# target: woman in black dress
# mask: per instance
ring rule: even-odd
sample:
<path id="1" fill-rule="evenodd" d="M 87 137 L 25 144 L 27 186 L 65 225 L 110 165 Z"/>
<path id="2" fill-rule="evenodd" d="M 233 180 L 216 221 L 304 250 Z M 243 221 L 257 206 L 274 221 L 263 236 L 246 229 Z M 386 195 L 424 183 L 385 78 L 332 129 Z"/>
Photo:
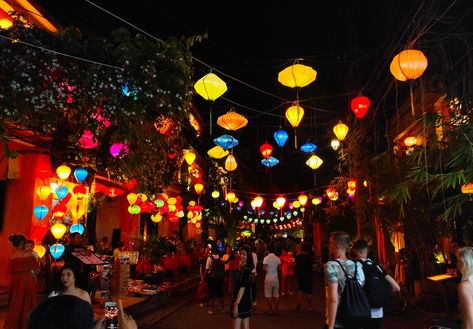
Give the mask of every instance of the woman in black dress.
<path id="1" fill-rule="evenodd" d="M 232 300 L 230 308 L 230 315 L 235 319 L 233 329 L 240 329 L 243 323 L 243 329 L 249 329 L 249 320 L 251 313 L 252 302 L 251 301 L 251 272 L 254 266 L 253 263 L 251 251 L 246 247 L 242 247 L 239 252 L 239 268 L 234 271 L 232 279 Z"/>

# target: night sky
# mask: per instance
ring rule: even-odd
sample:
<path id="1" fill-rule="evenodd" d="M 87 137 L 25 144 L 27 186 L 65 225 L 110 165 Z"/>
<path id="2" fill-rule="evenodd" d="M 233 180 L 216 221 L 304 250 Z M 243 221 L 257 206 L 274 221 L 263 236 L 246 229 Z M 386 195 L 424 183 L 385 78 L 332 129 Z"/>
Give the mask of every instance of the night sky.
<path id="1" fill-rule="evenodd" d="M 225 132 L 216 125 L 216 117 L 232 108 L 249 118 L 248 126 L 234 135 L 241 142 L 234 152 L 239 165 L 240 188 L 257 192 L 289 193 L 324 187 L 335 174 L 336 154 L 328 145 L 333 137 L 332 128 L 340 119 L 344 121 L 352 114 L 349 108 L 349 101 L 360 92 L 374 99 L 385 91 L 387 80 L 392 80 L 385 58 L 391 58 L 406 45 L 406 41 L 422 21 L 410 22 L 422 1 L 358 1 L 336 0 L 332 1 L 264 2 L 255 2 L 229 1 L 225 2 L 171 1 L 114 1 L 94 0 L 94 2 L 157 37 L 165 39 L 169 36 L 208 34 L 208 39 L 192 48 L 194 57 L 234 78 L 219 76 L 227 82 L 228 90 L 224 97 L 233 102 L 220 99 L 214 103 L 214 138 Z M 297 132 L 299 145 L 309 139 L 319 147 L 317 153 L 325 162 L 317 172 L 315 187 L 314 172 L 304 164 L 308 156 L 294 149 L 293 129 L 284 119 L 284 111 L 288 106 L 279 97 L 290 102 L 296 99 L 296 91 L 277 83 L 277 73 L 292 64 L 296 58 L 302 58 L 301 63 L 313 67 L 318 73 L 316 81 L 300 91 L 299 98 L 304 100 L 305 116 Z M 37 1 L 62 26 L 73 25 L 105 36 L 116 27 L 125 27 L 133 32 L 139 32 L 83 0 L 67 1 Z M 281 159 L 281 154 L 272 136 L 280 125 L 289 132 L 289 139 L 282 151 L 282 163 L 268 171 L 260 164 L 259 146 L 267 140 L 274 146 L 274 157 Z M 206 125 L 208 121 L 209 104 L 197 96 L 195 103 Z M 195 62 L 195 80 L 209 72 L 209 68 Z M 200 139 L 207 149 L 214 145 L 205 130 Z M 234 80 L 239 80 L 276 96 L 267 95 Z M 442 3 L 438 1 L 428 9 L 435 12 L 441 9 Z M 365 120 L 377 120 L 373 111 Z"/>

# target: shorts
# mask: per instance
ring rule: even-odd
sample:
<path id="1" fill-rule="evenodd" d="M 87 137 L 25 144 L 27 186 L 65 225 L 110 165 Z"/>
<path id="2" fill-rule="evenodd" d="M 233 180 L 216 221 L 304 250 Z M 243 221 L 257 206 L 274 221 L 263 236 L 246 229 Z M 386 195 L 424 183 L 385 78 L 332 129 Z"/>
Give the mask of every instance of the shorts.
<path id="1" fill-rule="evenodd" d="M 208 283 L 208 287 L 209 299 L 219 298 L 223 298 L 224 294 L 223 292 L 224 290 L 224 281 L 222 280 L 214 280 L 210 279 L 206 282 Z"/>
<path id="2" fill-rule="evenodd" d="M 279 282 L 278 278 L 265 278 L 264 283 L 264 287 L 265 297 L 268 298 L 278 298 L 279 296 Z"/>

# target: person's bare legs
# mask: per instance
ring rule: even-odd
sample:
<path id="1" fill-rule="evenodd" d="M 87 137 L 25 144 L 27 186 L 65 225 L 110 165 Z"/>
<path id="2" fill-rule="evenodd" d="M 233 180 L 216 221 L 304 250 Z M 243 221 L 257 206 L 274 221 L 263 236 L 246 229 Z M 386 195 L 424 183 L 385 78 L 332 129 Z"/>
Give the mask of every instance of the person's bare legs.
<path id="1" fill-rule="evenodd" d="M 243 319 L 242 318 L 243 328 L 244 329 L 250 329 L 249 322 L 250 318 L 248 317 Z"/>
<path id="2" fill-rule="evenodd" d="M 266 313 L 268 314 L 272 313 L 272 297 L 268 297 L 270 298 L 266 298 L 268 305 L 268 309 Z"/>
<path id="3" fill-rule="evenodd" d="M 242 319 L 240 318 L 236 318 L 235 320 L 234 318 L 233 325 L 233 329 L 240 329 L 241 327 Z"/>

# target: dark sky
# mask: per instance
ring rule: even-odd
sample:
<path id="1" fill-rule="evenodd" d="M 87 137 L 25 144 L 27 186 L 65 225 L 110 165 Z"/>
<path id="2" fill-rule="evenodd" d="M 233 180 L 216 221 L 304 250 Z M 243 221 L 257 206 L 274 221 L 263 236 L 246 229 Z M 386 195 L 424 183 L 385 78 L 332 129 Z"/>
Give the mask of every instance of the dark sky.
<path id="1" fill-rule="evenodd" d="M 312 170 L 304 164 L 308 156 L 294 149 L 293 130 L 284 119 L 285 104 L 280 100 L 237 82 L 238 80 L 289 101 L 296 100 L 296 91 L 277 83 L 277 72 L 292 64 L 296 58 L 303 58 L 302 63 L 313 67 L 318 73 L 316 81 L 300 91 L 299 98 L 304 99 L 305 117 L 298 132 L 299 145 L 309 139 L 319 147 L 317 153 L 325 162 L 317 174 L 317 187 L 328 183 L 335 173 L 336 154 L 329 146 L 332 136 L 331 127 L 341 119 L 346 121 L 350 99 L 363 89 L 369 95 L 378 79 L 392 79 L 386 66 L 380 66 L 384 57 L 392 52 L 393 42 L 401 37 L 403 30 L 419 5 L 420 1 L 356 1 L 344 0 L 322 1 L 251 2 L 233 1 L 220 2 L 200 1 L 114 1 L 94 0 L 94 2 L 153 35 L 164 39 L 168 36 L 191 35 L 208 33 L 208 39 L 193 48 L 194 57 L 236 79 L 220 76 L 227 82 L 228 92 L 223 96 L 243 106 L 218 99 L 214 105 L 216 116 L 224 113 L 233 106 L 235 110 L 249 118 L 249 125 L 235 135 L 241 142 L 235 150 L 235 155 L 241 166 L 241 179 L 255 192 L 289 193 L 314 188 L 314 178 Z M 37 0 L 48 13 L 63 26 L 73 25 L 105 36 L 114 28 L 125 27 L 134 32 L 133 28 L 84 1 Z M 282 153 L 283 162 L 268 173 L 260 163 L 259 146 L 267 140 L 275 149 L 275 157 L 282 158 L 272 136 L 280 124 L 289 132 L 289 139 Z M 205 122 L 208 122 L 208 103 L 197 98 L 196 104 Z M 195 62 L 196 80 L 208 72 L 209 68 Z M 202 138 L 204 145 L 212 146 L 205 131 Z M 216 128 L 213 138 L 224 132 L 214 123 Z M 209 8 L 210 3 L 217 8 Z"/>

